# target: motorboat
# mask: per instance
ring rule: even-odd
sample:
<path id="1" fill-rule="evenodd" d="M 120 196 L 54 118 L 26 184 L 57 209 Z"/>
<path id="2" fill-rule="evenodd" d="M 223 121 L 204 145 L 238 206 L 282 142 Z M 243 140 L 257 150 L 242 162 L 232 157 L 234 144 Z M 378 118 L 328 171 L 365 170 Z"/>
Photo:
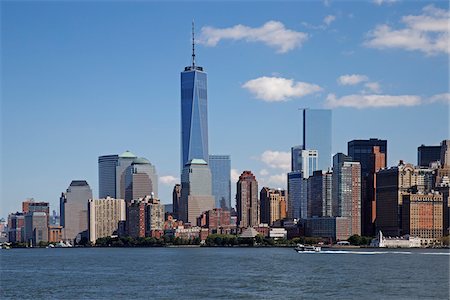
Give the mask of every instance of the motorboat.
<path id="1" fill-rule="evenodd" d="M 321 247 L 317 246 L 309 245 L 297 244 L 297 246 L 293 249 L 296 251 L 300 253 L 301 252 L 319 252 L 321 251 Z"/>

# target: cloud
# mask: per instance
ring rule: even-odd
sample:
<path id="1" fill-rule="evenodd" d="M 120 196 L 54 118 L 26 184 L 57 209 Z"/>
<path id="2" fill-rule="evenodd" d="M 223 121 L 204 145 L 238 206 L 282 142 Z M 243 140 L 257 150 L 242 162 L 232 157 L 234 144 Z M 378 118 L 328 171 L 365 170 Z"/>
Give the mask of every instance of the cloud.
<path id="1" fill-rule="evenodd" d="M 327 15 L 323 20 L 323 21 L 328 27 L 334 20 L 335 22 L 336 18 L 334 15 Z"/>
<path id="2" fill-rule="evenodd" d="M 381 93 L 381 87 L 379 83 L 377 82 L 368 82 L 363 85 L 371 91 L 371 92 L 376 93 Z"/>
<path id="3" fill-rule="evenodd" d="M 367 108 L 397 107 L 402 106 L 415 106 L 421 104 L 422 100 L 421 97 L 413 95 L 400 95 L 396 96 L 390 95 L 361 95 L 357 94 L 344 96 L 338 99 L 334 94 L 329 94 L 326 99 L 326 105 L 331 108 L 340 107 L 351 107 L 360 109 Z"/>
<path id="4" fill-rule="evenodd" d="M 275 151 L 267 150 L 265 151 L 264 151 L 260 157 L 260 160 L 268 166 L 272 168 L 285 170 L 289 172 L 291 165 L 291 161 L 290 152 Z"/>
<path id="5" fill-rule="evenodd" d="M 236 40 L 244 40 L 248 42 L 261 42 L 276 49 L 278 53 L 285 53 L 301 46 L 307 40 L 308 36 L 306 33 L 296 31 L 285 28 L 283 23 L 276 21 L 268 21 L 263 26 L 254 28 L 239 24 L 228 28 L 216 28 L 208 26 L 202 28 L 199 42 L 207 46 L 215 47 L 221 40 L 227 39 Z"/>
<path id="6" fill-rule="evenodd" d="M 265 176 L 269 175 L 269 173 L 266 169 L 262 169 L 262 171 L 261 169 L 259 173 L 261 176 Z"/>
<path id="7" fill-rule="evenodd" d="M 368 77 L 365 75 L 357 74 L 354 74 L 350 75 L 343 75 L 338 78 L 337 81 L 340 85 L 354 85 L 358 84 L 362 82 L 368 81 Z"/>
<path id="8" fill-rule="evenodd" d="M 397 2 L 400 0 L 373 0 L 373 4 L 374 2 L 375 4 L 381 6 L 379 5 L 388 4 L 392 4 Z"/>
<path id="9" fill-rule="evenodd" d="M 231 169 L 231 180 L 232 184 L 238 182 L 239 178 L 241 173 L 236 169 Z"/>
<path id="10" fill-rule="evenodd" d="M 265 77 L 265 76 L 248 81 L 241 86 L 248 90 L 258 99 L 269 102 L 276 102 L 285 101 L 291 98 L 297 98 L 321 91 L 321 87 L 317 85 L 304 82 L 296 82 L 292 79 L 288 79 L 280 77 Z"/>
<path id="11" fill-rule="evenodd" d="M 440 94 L 437 94 L 429 98 L 429 102 L 431 103 L 440 102 L 450 104 L 450 93 L 444 93 Z"/>
<path id="12" fill-rule="evenodd" d="M 276 174 L 271 176 L 267 179 L 267 183 L 278 188 L 286 189 L 287 183 L 287 177 L 286 173 L 281 173 L 283 174 Z"/>
<path id="13" fill-rule="evenodd" d="M 449 44 L 450 40 L 449 23 L 449 19 L 450 15 L 449 11 L 429 5 L 423 8 L 421 15 L 413 15 L 403 16 L 401 21 L 405 26 L 404 28 L 396 29 L 391 28 L 391 26 L 384 24 L 376 26 L 374 30 L 370 31 L 367 35 L 367 40 L 363 43 L 367 47 L 379 49 L 396 48 L 403 49 L 409 51 L 419 51 L 429 55 L 435 55 L 441 53 L 450 54 L 450 49 Z"/>
<path id="14" fill-rule="evenodd" d="M 178 182 L 179 182 L 179 179 L 176 177 L 169 175 L 165 176 L 163 176 L 159 177 L 159 182 L 165 185 L 169 185 L 169 186 L 173 185 Z"/>

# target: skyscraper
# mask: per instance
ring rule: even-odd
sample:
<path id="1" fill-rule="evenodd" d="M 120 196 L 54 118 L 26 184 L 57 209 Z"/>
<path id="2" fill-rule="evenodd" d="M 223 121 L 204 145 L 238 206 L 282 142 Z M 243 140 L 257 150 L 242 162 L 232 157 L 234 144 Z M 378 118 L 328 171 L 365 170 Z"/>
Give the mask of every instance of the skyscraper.
<path id="1" fill-rule="evenodd" d="M 98 169 L 99 191 L 99 198 L 105 198 L 108 196 L 115 198 L 116 196 L 116 168 L 119 157 L 118 155 L 105 155 L 98 157 Z"/>
<path id="2" fill-rule="evenodd" d="M 298 219 L 302 217 L 302 200 L 304 200 L 304 195 L 306 194 L 304 190 L 307 186 L 305 185 L 306 181 L 303 177 L 301 171 L 292 171 L 287 174 L 288 192 L 288 217 Z"/>
<path id="3" fill-rule="evenodd" d="M 279 189 L 272 189 L 267 187 L 263 187 L 260 192 L 260 215 L 261 223 L 265 223 L 271 225 L 276 221 L 286 218 L 286 191 Z"/>
<path id="4" fill-rule="evenodd" d="M 155 166 L 150 163 L 147 159 L 141 157 L 133 160 L 130 166 L 126 169 L 125 182 L 125 200 L 130 200 L 152 195 L 152 192 L 154 197 L 158 197 L 158 178 Z"/>
<path id="5" fill-rule="evenodd" d="M 299 145 L 291 147 L 291 171 L 300 171 L 301 169 L 301 163 L 300 159 L 301 155 L 301 151 L 303 151 L 303 145 Z"/>
<path id="6" fill-rule="evenodd" d="M 173 187 L 172 197 L 173 211 L 173 215 L 175 219 L 179 219 L 180 206 L 181 194 L 181 184 L 175 184 L 174 189 Z"/>
<path id="7" fill-rule="evenodd" d="M 129 169 L 134 160 L 138 157 L 128 150 L 123 153 L 119 155 L 116 167 L 116 196 L 115 198 L 125 199 L 125 194 L 127 185 L 126 184 L 126 178 L 130 171 Z"/>
<path id="8" fill-rule="evenodd" d="M 189 222 L 193 225 L 195 225 L 198 217 L 204 212 L 214 208 L 215 201 L 212 195 L 211 173 L 206 161 L 199 159 L 193 159 L 184 166 L 181 178 L 181 198 L 179 210 L 179 218 L 185 222 Z"/>
<path id="9" fill-rule="evenodd" d="M 237 204 L 237 215 L 238 226 L 246 228 L 249 227 L 258 226 L 260 222 L 260 205 L 258 197 L 258 183 L 255 177 L 251 171 L 244 171 L 240 176 L 237 185 L 237 192 L 236 196 Z"/>
<path id="10" fill-rule="evenodd" d="M 212 193 L 215 198 L 215 207 L 231 210 L 231 178 L 230 180 L 231 172 L 231 161 L 229 155 L 209 155 L 209 166 L 211 171 L 212 181 Z"/>
<path id="11" fill-rule="evenodd" d="M 422 144 L 422 145 L 418 147 L 417 152 L 418 150 L 418 160 L 417 165 L 420 166 L 425 167 L 429 167 L 431 162 L 440 161 L 441 157 L 441 146 L 426 146 Z"/>
<path id="12" fill-rule="evenodd" d="M 300 171 L 302 172 L 303 178 L 307 179 L 311 176 L 312 176 L 314 171 L 319 170 L 319 160 L 320 162 L 318 151 L 316 150 L 301 150 L 299 153 L 300 157 L 298 158 L 299 170 Z"/>
<path id="13" fill-rule="evenodd" d="M 332 217 L 332 172 L 325 172 L 321 170 L 316 170 L 318 171 L 314 171 L 313 175 L 308 178 L 308 207 L 307 212 L 308 218 L 313 217 Z"/>
<path id="14" fill-rule="evenodd" d="M 193 159 L 201 159 L 208 163 L 209 158 L 208 151 L 208 132 L 207 109 L 207 75 L 200 66 L 196 66 L 195 59 L 195 51 L 194 26 L 192 29 L 192 62 L 191 66 L 187 66 L 181 74 L 181 170 L 189 162 Z"/>
<path id="15" fill-rule="evenodd" d="M 303 149 L 314 149 L 318 151 L 319 160 L 318 165 L 318 170 L 328 170 L 331 165 L 331 154 L 332 132 L 332 114 L 330 109 L 303 109 Z"/>
<path id="16" fill-rule="evenodd" d="M 114 234 L 118 234 L 119 222 L 124 222 L 126 219 L 126 212 L 125 201 L 122 199 L 117 199 L 108 197 L 104 199 L 90 199 L 88 202 L 88 232 L 89 240 L 94 244 L 98 238 L 108 237 Z"/>
<path id="17" fill-rule="evenodd" d="M 367 236 L 375 236 L 376 204 L 376 172 L 386 166 L 387 162 L 387 141 L 373 138 L 366 140 L 353 140 L 348 143 L 348 154 L 353 160 L 361 163 L 361 215 L 362 235 Z"/>

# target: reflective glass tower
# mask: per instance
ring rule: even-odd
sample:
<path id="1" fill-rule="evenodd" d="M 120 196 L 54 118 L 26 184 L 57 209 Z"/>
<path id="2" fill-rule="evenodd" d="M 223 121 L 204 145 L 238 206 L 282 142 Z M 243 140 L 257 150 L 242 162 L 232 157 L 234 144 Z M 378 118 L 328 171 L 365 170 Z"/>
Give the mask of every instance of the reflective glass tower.
<path id="1" fill-rule="evenodd" d="M 332 114 L 330 109 L 303 109 L 303 146 L 305 150 L 314 149 L 318 151 L 318 169 L 326 171 L 331 165 L 332 124 Z"/>
<path id="2" fill-rule="evenodd" d="M 207 74 L 203 72 L 203 68 L 195 65 L 194 38 L 194 29 L 193 27 L 192 44 L 192 65 L 185 68 L 181 75 L 181 170 L 191 159 L 201 159 L 207 162 L 209 161 L 208 148 L 208 133 L 207 110 Z"/>
<path id="3" fill-rule="evenodd" d="M 209 155 L 209 166 L 211 171 L 212 179 L 212 193 L 215 198 L 215 207 L 231 210 L 231 180 L 230 176 L 231 172 L 231 161 L 229 155 Z"/>

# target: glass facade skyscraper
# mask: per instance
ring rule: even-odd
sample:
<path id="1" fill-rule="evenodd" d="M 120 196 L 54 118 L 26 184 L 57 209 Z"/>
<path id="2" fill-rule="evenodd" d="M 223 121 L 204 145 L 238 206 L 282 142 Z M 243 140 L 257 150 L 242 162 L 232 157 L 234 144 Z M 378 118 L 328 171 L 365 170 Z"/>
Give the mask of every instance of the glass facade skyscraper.
<path id="1" fill-rule="evenodd" d="M 312 149 L 317 150 L 319 158 L 318 169 L 326 171 L 331 165 L 331 154 L 332 132 L 332 114 L 330 109 L 303 109 L 303 146 L 305 150 Z"/>
<path id="2" fill-rule="evenodd" d="M 231 210 L 231 161 L 229 155 L 209 155 L 209 166 L 211 171 L 212 181 L 212 193 L 215 198 L 215 207 Z"/>
<path id="3" fill-rule="evenodd" d="M 99 191 L 99 198 L 105 198 L 109 196 L 116 199 L 116 167 L 119 157 L 118 155 L 106 155 L 98 157 L 98 169 Z"/>

